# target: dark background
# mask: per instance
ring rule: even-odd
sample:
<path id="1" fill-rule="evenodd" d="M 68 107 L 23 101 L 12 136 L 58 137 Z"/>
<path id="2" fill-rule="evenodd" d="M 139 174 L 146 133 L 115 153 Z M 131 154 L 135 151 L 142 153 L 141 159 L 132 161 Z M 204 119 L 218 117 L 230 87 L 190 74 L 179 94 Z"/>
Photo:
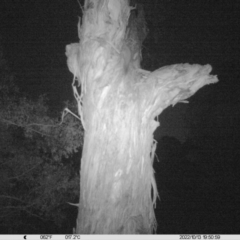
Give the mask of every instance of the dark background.
<path id="1" fill-rule="evenodd" d="M 161 200 L 157 205 L 156 213 L 159 225 L 158 233 L 240 233 L 239 157 L 239 113 L 240 109 L 239 84 L 239 59 L 240 53 L 239 40 L 240 18 L 240 1 L 224 1 L 204 0 L 198 1 L 182 0 L 142 1 L 145 11 L 149 34 L 143 45 L 143 67 L 148 70 L 153 70 L 166 65 L 178 63 L 188 63 L 211 64 L 213 68 L 213 74 L 218 75 L 219 83 L 210 86 L 206 86 L 189 99 L 190 104 L 178 104 L 165 110 L 159 118 L 161 126 L 155 133 L 155 138 L 159 141 L 157 153 L 159 160 L 154 162 L 154 167 Z M 64 100 L 74 100 L 71 87 L 72 77 L 66 66 L 65 45 L 78 41 L 77 30 L 78 17 L 82 14 L 77 0 L 29 1 L 3 0 L 0 4 L 0 37 L 4 55 L 21 91 L 27 94 L 32 99 L 36 99 L 42 94 L 48 94 L 50 108 L 59 115 L 64 106 Z"/>

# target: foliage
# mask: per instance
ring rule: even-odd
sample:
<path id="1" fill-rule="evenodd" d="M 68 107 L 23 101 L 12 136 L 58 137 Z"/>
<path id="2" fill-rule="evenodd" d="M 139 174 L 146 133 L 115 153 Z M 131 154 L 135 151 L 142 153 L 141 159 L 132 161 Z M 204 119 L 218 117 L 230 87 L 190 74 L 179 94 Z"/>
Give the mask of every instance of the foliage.
<path id="1" fill-rule="evenodd" d="M 26 229 L 30 232 L 42 231 L 36 225 L 33 231 L 34 223 L 38 218 L 42 225 L 47 221 L 51 221 L 53 225 L 61 226 L 66 219 L 66 214 L 69 209 L 74 207 L 68 205 L 67 202 L 76 201 L 79 193 L 79 174 L 76 170 L 73 160 L 74 154 L 81 148 L 82 142 L 82 129 L 79 120 L 70 115 L 64 115 L 60 122 L 58 118 L 49 117 L 49 111 L 46 103 L 46 99 L 43 95 L 35 102 L 29 100 L 21 96 L 13 82 L 13 78 L 6 68 L 5 61 L 1 60 L 0 65 L 0 128 L 1 132 L 0 141 L 0 220 L 0 228 L 2 233 L 18 233 Z M 24 219 L 30 219 L 31 224 L 27 223 Z"/>

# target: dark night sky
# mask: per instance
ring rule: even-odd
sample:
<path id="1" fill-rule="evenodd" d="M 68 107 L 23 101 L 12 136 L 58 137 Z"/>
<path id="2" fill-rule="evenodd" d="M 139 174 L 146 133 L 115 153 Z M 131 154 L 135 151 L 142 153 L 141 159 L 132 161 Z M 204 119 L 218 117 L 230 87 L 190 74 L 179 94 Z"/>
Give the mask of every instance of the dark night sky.
<path id="1" fill-rule="evenodd" d="M 232 91 L 237 89 L 234 81 L 237 77 L 240 52 L 239 43 L 239 32 L 240 24 L 239 17 L 240 1 L 216 1 L 212 0 L 190 1 L 173 1 L 169 0 L 157 1 L 143 1 L 145 9 L 147 22 L 150 32 L 144 44 L 143 53 L 151 60 L 145 65 L 147 69 L 153 70 L 165 65 L 188 62 L 192 63 L 209 64 L 213 65 L 213 72 L 218 75 L 221 83 L 205 88 L 196 94 L 200 99 L 205 97 L 203 93 L 207 88 L 211 89 L 215 88 L 221 91 L 217 85 L 225 84 L 230 95 Z M 78 41 L 77 32 L 78 17 L 81 13 L 77 0 L 25 1 L 1 0 L 0 33 L 5 57 L 8 61 L 10 67 L 15 74 L 20 89 L 24 91 L 32 97 L 37 97 L 44 92 L 49 97 L 52 108 L 59 111 L 63 108 L 63 101 L 73 99 L 71 84 L 72 76 L 66 67 L 65 46 L 70 43 Z M 180 105 L 169 111 L 165 111 L 162 115 L 162 133 L 171 132 L 179 137 L 183 136 L 184 124 L 182 117 L 188 107 Z M 164 118 L 170 119 L 164 124 Z M 177 118 L 178 122 L 173 121 Z"/>
<path id="2" fill-rule="evenodd" d="M 77 0 L 67 1 L 17 1 L 7 0 L 0 2 L 2 6 L 4 1 L 6 5 L 1 7 L 1 34 L 3 38 L 4 53 L 12 70 L 15 72 L 19 86 L 26 92 L 32 96 L 38 97 L 41 94 L 46 93 L 51 101 L 58 108 L 63 106 L 60 101 L 72 99 L 71 81 L 72 77 L 66 66 L 65 47 L 69 43 L 78 41 L 77 34 L 77 23 L 80 10 Z"/>

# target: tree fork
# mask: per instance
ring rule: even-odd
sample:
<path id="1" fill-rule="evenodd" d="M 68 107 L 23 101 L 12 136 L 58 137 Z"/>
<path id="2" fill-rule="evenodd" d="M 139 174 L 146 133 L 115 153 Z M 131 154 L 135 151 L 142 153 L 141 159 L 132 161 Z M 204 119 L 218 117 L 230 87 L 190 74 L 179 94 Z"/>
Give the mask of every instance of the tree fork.
<path id="1" fill-rule="evenodd" d="M 217 77 L 209 75 L 211 69 L 210 65 L 202 66 L 198 65 L 180 64 L 164 67 L 152 72 L 141 69 L 140 63 L 141 59 L 141 46 L 147 34 L 143 11 L 138 7 L 139 14 L 134 14 L 134 7 L 129 6 L 129 0 L 85 0 L 82 23 L 78 24 L 79 43 L 71 44 L 66 47 L 67 62 L 69 69 L 74 74 L 74 81 L 78 81 L 81 86 L 81 93 L 79 97 L 75 84 L 72 84 L 74 92 L 78 105 L 78 110 L 84 129 L 84 142 L 82 154 L 80 176 L 80 199 L 76 230 L 77 234 L 149 234 L 156 230 L 156 222 L 154 210 L 158 193 L 154 175 L 153 164 L 154 155 L 157 143 L 153 138 L 153 133 L 160 123 L 154 120 L 167 106 L 173 105 L 191 96 L 204 85 L 217 82 Z"/>

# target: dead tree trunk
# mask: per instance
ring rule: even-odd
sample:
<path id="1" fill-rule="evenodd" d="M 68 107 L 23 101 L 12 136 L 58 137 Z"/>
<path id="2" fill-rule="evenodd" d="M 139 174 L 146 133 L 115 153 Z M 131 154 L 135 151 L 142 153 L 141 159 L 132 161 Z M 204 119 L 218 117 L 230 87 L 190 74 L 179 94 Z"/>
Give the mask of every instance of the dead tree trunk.
<path id="1" fill-rule="evenodd" d="M 74 95 L 78 103 L 78 109 L 84 129 L 84 142 L 81 162 L 80 179 L 80 198 L 76 232 L 82 234 L 123 234 L 152 233 L 156 226 L 154 207 L 158 193 L 154 177 L 153 162 L 156 144 L 153 138 L 153 133 L 160 124 L 153 119 L 167 107 L 185 99 L 194 94 L 198 89 L 207 84 L 217 82 L 217 77 L 209 75 L 212 66 L 207 65 L 203 66 L 197 65 L 181 64 L 164 67 L 152 72 L 147 71 L 140 68 L 141 52 L 141 45 L 146 35 L 146 29 L 142 10 L 138 9 L 138 14 L 134 16 L 134 10 L 129 5 L 128 0 L 85 0 L 82 23 L 79 23 L 78 30 L 80 42 L 68 45 L 66 49 L 69 70 L 74 74 L 74 81 L 78 81 L 82 91 L 79 95 L 74 83 L 73 85 Z"/>

